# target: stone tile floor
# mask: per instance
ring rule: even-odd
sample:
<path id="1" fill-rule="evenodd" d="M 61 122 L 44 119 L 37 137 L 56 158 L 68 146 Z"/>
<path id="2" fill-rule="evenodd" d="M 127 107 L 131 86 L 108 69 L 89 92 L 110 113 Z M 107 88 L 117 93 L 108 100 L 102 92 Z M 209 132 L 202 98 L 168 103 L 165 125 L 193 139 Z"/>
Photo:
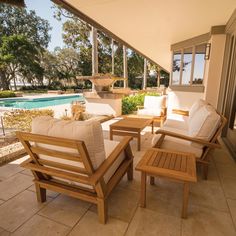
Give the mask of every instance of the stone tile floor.
<path id="1" fill-rule="evenodd" d="M 52 192 L 48 191 L 47 196 L 47 202 L 43 204 L 37 203 L 31 173 L 27 170 L 22 169 L 19 164 L 24 158 L 13 162 L 0 168 L 0 236 L 13 235 L 32 236 L 53 235 L 68 235 L 72 236 L 81 235 L 85 236 L 100 235 L 104 236 L 117 235 L 171 235 L 186 236 L 199 235 L 203 236 L 207 235 L 218 236 L 222 235 L 227 236 L 236 235 L 236 166 L 227 150 L 223 148 L 214 152 L 212 161 L 209 172 L 209 180 L 202 180 L 199 170 L 198 182 L 191 185 L 191 189 L 188 212 L 188 219 L 181 219 L 182 195 L 182 185 L 176 182 L 172 182 L 162 179 L 157 179 L 155 186 L 147 186 L 147 207 L 144 209 L 139 207 L 140 180 L 140 173 L 134 170 L 134 181 L 128 182 L 125 176 L 117 187 L 110 196 L 108 208 L 109 219 L 106 225 L 99 224 L 95 206 L 73 198 Z M 142 151 L 137 152 L 136 141 L 132 141 L 131 145 L 135 157 L 134 162 L 134 167 L 151 144 L 152 135 L 149 127 L 143 132 L 142 139 Z M 108 137 L 107 129 L 104 125 L 104 136 Z"/>

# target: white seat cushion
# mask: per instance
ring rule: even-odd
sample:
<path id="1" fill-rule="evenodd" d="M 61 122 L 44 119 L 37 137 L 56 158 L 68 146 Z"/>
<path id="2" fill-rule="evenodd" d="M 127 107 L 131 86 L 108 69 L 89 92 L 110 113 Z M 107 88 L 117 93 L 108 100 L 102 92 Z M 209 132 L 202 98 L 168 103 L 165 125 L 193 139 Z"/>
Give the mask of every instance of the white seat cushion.
<path id="1" fill-rule="evenodd" d="M 151 108 L 153 109 L 149 108 L 151 109 L 143 108 L 145 109 L 141 109 L 137 111 L 138 116 L 139 115 L 143 115 L 156 116 L 161 116 L 162 114 L 162 110 L 160 109 L 155 109 Z"/>
<path id="2" fill-rule="evenodd" d="M 188 129 L 188 122 L 184 120 L 177 120 L 171 119 L 167 119 L 164 123 L 164 127 L 176 128 L 182 130 L 187 131 Z"/>
<path id="3" fill-rule="evenodd" d="M 71 139 L 84 141 L 90 157 L 94 169 L 97 169 L 100 165 L 105 159 L 105 152 L 103 136 L 102 128 L 100 123 L 96 121 L 70 121 L 55 119 L 51 117 L 47 117 L 38 117 L 33 120 L 32 125 L 32 133 L 50 136 L 54 137 L 58 137 Z M 62 150 L 67 151 L 73 151 L 66 148 L 62 148 Z M 53 147 L 51 145 L 51 150 Z M 58 147 L 57 148 L 58 151 Z"/>
<path id="4" fill-rule="evenodd" d="M 197 157 L 201 157 L 203 149 L 201 148 L 203 147 L 196 147 L 191 145 L 192 142 L 185 140 L 169 136 L 165 136 L 164 140 L 161 146 L 161 148 L 166 149 L 173 151 L 177 151 L 184 152 L 192 153 Z M 168 131 L 184 135 L 188 135 L 186 130 L 174 129 L 176 128 L 169 127 L 165 127 L 165 126 L 161 129 Z M 152 140 L 152 146 L 154 146 L 160 138 L 162 134 L 158 134 L 154 136 Z"/>

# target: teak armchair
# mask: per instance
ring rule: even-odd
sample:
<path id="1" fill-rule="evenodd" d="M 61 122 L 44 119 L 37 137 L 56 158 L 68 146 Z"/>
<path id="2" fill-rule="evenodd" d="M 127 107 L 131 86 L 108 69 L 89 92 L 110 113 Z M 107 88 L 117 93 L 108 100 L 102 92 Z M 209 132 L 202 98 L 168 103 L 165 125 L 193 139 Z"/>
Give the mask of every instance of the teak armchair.
<path id="1" fill-rule="evenodd" d="M 110 154 L 96 170 L 94 169 L 84 142 L 70 139 L 52 137 L 43 135 L 21 132 L 17 132 L 17 136 L 23 145 L 30 157 L 20 165 L 23 167 L 31 170 L 34 176 L 34 180 L 38 202 L 46 202 L 46 190 L 50 190 L 65 194 L 97 205 L 99 220 L 102 223 L 106 223 L 107 217 L 107 199 L 112 190 L 116 186 L 126 172 L 129 181 L 133 179 L 133 155 L 129 143 L 132 138 L 130 137 L 125 137 L 115 148 Z M 117 169 L 106 184 L 104 180 L 104 175 L 110 168 L 122 152 L 124 152 L 125 157 Z M 39 157 L 43 155 L 51 158 L 49 159 L 43 159 Z M 59 151 L 66 148 L 72 152 Z M 82 164 L 80 165 L 71 165 L 72 162 Z M 53 150 L 48 148 L 50 146 L 57 147 Z M 63 163 L 55 160 L 63 160 Z M 66 165 L 65 162 L 71 163 Z"/>

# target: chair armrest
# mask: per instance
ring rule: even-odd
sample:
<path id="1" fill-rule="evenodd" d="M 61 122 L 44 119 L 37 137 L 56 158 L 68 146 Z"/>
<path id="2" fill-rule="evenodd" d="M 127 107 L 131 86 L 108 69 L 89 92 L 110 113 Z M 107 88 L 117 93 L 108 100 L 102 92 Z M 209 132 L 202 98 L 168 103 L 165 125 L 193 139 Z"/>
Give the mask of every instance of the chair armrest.
<path id="1" fill-rule="evenodd" d="M 99 167 L 95 172 L 90 178 L 91 183 L 95 185 L 104 175 L 116 160 L 117 158 L 121 153 L 123 151 L 128 147 L 129 143 L 132 139 L 132 137 L 128 136 L 126 138 L 125 136 L 122 140 L 111 153 L 106 159 Z"/>
<path id="2" fill-rule="evenodd" d="M 177 109 L 172 109 L 172 113 L 175 114 L 186 116 L 189 116 L 189 111 L 185 110 Z"/>
<path id="3" fill-rule="evenodd" d="M 156 131 L 156 134 L 160 134 L 173 137 L 177 138 L 182 139 L 193 142 L 200 144 L 201 144 L 210 148 L 221 148 L 221 145 L 217 144 L 218 143 L 213 143 L 200 139 L 195 138 L 188 136 L 172 132 L 164 130 L 160 130 L 162 129 Z"/>

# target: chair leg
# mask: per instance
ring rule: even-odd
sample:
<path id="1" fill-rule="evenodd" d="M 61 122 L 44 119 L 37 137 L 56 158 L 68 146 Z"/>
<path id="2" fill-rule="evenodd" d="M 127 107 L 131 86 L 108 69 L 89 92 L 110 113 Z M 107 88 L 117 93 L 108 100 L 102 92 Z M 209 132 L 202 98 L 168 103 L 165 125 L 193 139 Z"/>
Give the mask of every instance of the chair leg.
<path id="1" fill-rule="evenodd" d="M 105 199 L 98 198 L 97 200 L 98 200 L 97 206 L 98 210 L 98 214 L 99 220 L 100 223 L 105 224 L 107 220 L 107 204 Z"/>
<path id="2" fill-rule="evenodd" d="M 129 181 L 133 180 L 133 162 L 132 162 L 129 167 L 127 171 L 127 178 Z"/>
<path id="3" fill-rule="evenodd" d="M 203 179 L 207 180 L 208 176 L 208 170 L 209 166 L 206 164 L 204 164 L 202 168 L 203 174 Z"/>
<path id="4" fill-rule="evenodd" d="M 152 176 L 150 176 L 150 185 L 154 185 L 155 183 L 155 178 Z"/>
<path id="5" fill-rule="evenodd" d="M 39 187 L 41 186 L 37 183 L 35 183 L 35 184 L 37 199 L 38 202 L 42 203 L 46 201 L 46 189 Z"/>

